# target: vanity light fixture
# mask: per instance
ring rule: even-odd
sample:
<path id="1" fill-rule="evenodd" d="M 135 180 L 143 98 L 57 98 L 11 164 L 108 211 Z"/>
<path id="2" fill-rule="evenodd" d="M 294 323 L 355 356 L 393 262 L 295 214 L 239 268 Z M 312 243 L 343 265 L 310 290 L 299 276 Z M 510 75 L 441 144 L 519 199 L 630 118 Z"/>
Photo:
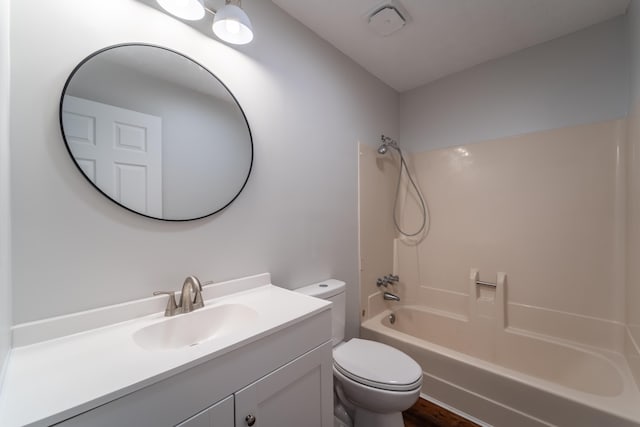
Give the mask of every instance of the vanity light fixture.
<path id="1" fill-rule="evenodd" d="M 234 44 L 246 44 L 252 41 L 253 37 L 253 32 L 251 23 L 248 16 L 240 6 L 240 0 L 233 1 L 231 0 L 226 0 L 224 6 L 216 12 L 212 28 L 215 34 L 224 41 Z"/>
<path id="2" fill-rule="evenodd" d="M 214 16 L 212 28 L 215 35 L 222 40 L 228 43 L 240 45 L 250 43 L 253 39 L 253 29 L 249 18 L 242 8 L 240 0 L 225 0 L 225 5 L 216 11 L 208 8 L 204 4 L 204 0 L 156 0 L 159 5 L 165 10 L 171 14 L 179 18 L 190 21 L 194 21 L 202 19 L 207 13 Z"/>

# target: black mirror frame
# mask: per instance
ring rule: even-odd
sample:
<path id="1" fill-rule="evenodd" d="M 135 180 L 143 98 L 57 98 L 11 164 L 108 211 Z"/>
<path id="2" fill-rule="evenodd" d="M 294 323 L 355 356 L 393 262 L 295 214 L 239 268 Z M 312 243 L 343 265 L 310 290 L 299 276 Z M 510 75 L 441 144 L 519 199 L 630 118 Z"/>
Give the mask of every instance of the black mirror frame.
<path id="1" fill-rule="evenodd" d="M 231 91 L 215 74 L 198 62 L 188 56 L 169 48 L 152 44 L 144 43 L 122 43 L 103 48 L 90 54 L 77 64 L 72 71 L 66 81 L 62 90 L 59 105 L 59 123 L 62 137 L 67 151 L 77 169 L 86 181 L 90 183 L 98 192 L 117 205 L 125 209 L 138 215 L 156 220 L 171 222 L 180 222 L 193 221 L 209 217 L 222 211 L 235 201 L 242 192 L 246 186 L 253 168 L 254 153 L 253 138 L 250 126 L 245 113 L 237 99 Z M 208 214 L 192 218 L 178 219 L 174 219 L 160 218 L 144 214 L 123 205 L 109 196 L 87 177 L 84 172 L 76 161 L 66 138 L 63 123 L 63 105 L 64 99 L 67 89 L 76 73 L 84 64 L 103 52 L 114 49 L 128 46 L 138 46 L 156 48 L 171 52 L 188 60 L 200 67 L 207 72 L 222 85 L 232 98 L 238 107 L 246 124 L 249 137 L 249 141 L 251 149 L 251 156 L 246 178 L 233 198 L 220 208 Z"/>

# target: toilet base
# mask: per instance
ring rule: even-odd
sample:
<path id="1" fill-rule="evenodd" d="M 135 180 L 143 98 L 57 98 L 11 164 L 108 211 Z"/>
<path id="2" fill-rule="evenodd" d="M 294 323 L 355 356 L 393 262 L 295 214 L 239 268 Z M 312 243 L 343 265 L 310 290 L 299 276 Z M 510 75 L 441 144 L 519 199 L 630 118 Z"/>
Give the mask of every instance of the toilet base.
<path id="1" fill-rule="evenodd" d="M 334 427 L 354 427 L 350 424 L 348 424 L 336 416 L 334 416 Z"/>
<path id="2" fill-rule="evenodd" d="M 404 423 L 401 412 L 387 413 L 383 414 L 372 412 L 358 407 L 355 412 L 354 421 L 354 427 L 403 427 Z"/>
<path id="3" fill-rule="evenodd" d="M 408 409 L 418 400 L 422 384 L 418 382 L 415 390 L 403 391 L 393 391 L 374 388 L 354 381 L 346 377 L 334 367 L 334 387 L 336 403 L 341 404 L 353 422 L 353 427 L 404 427 L 404 424 L 401 411 Z"/>

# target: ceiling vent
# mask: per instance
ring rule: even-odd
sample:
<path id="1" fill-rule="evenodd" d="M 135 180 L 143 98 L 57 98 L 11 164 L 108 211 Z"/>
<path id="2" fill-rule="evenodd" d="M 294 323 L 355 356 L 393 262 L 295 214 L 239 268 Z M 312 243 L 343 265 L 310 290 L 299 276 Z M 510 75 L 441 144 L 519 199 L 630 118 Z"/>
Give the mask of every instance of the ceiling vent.
<path id="1" fill-rule="evenodd" d="M 403 28 L 407 22 L 402 13 L 393 5 L 385 5 L 369 15 L 368 24 L 369 28 L 376 34 L 380 36 L 387 37 Z"/>

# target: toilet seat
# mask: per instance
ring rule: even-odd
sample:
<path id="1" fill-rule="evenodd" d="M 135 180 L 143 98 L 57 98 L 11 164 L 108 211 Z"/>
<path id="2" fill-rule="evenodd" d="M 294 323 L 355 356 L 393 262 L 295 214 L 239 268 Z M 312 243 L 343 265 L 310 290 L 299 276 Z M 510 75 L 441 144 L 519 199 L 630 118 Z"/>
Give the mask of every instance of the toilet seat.
<path id="1" fill-rule="evenodd" d="M 377 342 L 355 338 L 335 348 L 333 352 L 334 364 L 335 369 L 347 378 L 364 385 L 390 391 L 410 391 L 420 387 L 422 380 L 422 369 L 414 360 L 404 353 L 390 346 Z"/>

